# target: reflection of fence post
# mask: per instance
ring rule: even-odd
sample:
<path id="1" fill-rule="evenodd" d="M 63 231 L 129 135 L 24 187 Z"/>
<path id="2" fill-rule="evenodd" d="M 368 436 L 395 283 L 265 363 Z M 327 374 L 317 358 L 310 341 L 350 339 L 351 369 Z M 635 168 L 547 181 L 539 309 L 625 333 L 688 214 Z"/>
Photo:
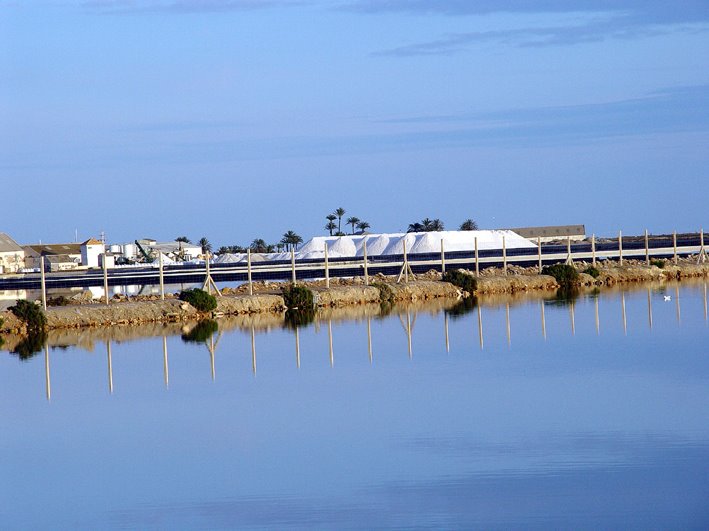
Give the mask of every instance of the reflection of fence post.
<path id="1" fill-rule="evenodd" d="M 291 258 L 292 278 L 292 282 L 295 286 L 296 282 L 296 274 L 295 255 L 294 250 L 295 249 L 291 248 Z"/>
<path id="2" fill-rule="evenodd" d="M 596 264 L 596 251 L 595 238 L 595 234 L 592 234 L 591 242 L 592 254 L 592 264 L 595 268 Z"/>
<path id="3" fill-rule="evenodd" d="M 649 240 L 648 231 L 649 230 L 645 229 L 645 251 L 646 265 L 650 266 L 649 265 L 650 263 L 649 252 Z"/>
<path id="4" fill-rule="evenodd" d="M 326 241 L 324 244 L 324 252 L 325 270 L 325 274 L 326 288 L 329 289 L 330 287 L 329 269 L 328 254 L 328 245 Z"/>
<path id="5" fill-rule="evenodd" d="M 504 234 L 502 237 L 502 241 L 503 261 L 503 274 L 507 276 L 507 263 L 506 246 L 506 242 Z"/>
<path id="6" fill-rule="evenodd" d="M 365 236 L 363 240 L 363 251 L 364 271 L 364 275 L 365 285 L 368 286 L 369 284 L 368 272 L 367 249 L 367 237 Z"/>
<path id="7" fill-rule="evenodd" d="M 539 237 L 537 238 L 538 252 L 538 271 L 540 275 L 542 272 L 542 255 L 541 238 Z"/>
<path id="8" fill-rule="evenodd" d="M 442 238 L 440 242 L 441 244 L 441 269 L 442 275 L 445 275 L 446 270 L 445 269 L 445 258 L 444 241 Z"/>
<path id="9" fill-rule="evenodd" d="M 252 296 L 253 294 L 252 270 L 251 259 L 251 251 L 250 247 L 247 251 L 247 275 L 248 287 L 249 295 Z"/>
<path id="10" fill-rule="evenodd" d="M 474 237 L 474 242 L 475 262 L 475 266 L 476 276 L 479 276 L 479 262 L 478 243 L 478 236 Z"/>
<path id="11" fill-rule="evenodd" d="M 622 231 L 619 230 L 618 240 L 619 258 L 619 265 L 622 266 L 623 264 L 623 258 L 622 237 Z"/>
<path id="12" fill-rule="evenodd" d="M 676 231 L 677 230 L 673 231 L 673 261 L 676 266 L 678 262 L 677 249 L 677 235 Z"/>
<path id="13" fill-rule="evenodd" d="M 106 253 L 104 252 L 102 256 L 103 256 L 103 272 L 104 290 L 105 302 L 107 306 L 109 305 L 108 284 L 107 268 L 107 264 Z"/>
<path id="14" fill-rule="evenodd" d="M 163 254 L 161 251 L 159 254 L 159 274 L 160 290 L 161 300 L 165 300 L 164 283 L 163 259 Z"/>
<path id="15" fill-rule="evenodd" d="M 45 257 L 41 255 L 40 259 L 41 285 L 41 297 L 43 310 L 47 310 L 46 282 L 45 275 Z"/>

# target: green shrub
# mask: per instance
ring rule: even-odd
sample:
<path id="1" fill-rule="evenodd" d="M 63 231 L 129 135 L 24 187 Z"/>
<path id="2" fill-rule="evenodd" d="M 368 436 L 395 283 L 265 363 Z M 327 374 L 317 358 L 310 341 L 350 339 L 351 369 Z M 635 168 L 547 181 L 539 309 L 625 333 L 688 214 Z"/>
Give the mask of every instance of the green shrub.
<path id="1" fill-rule="evenodd" d="M 33 302 L 25 300 L 17 300 L 17 303 L 13 306 L 9 308 L 12 313 L 27 325 L 28 330 L 43 330 L 46 325 L 46 317 L 42 309 L 38 305 Z"/>
<path id="2" fill-rule="evenodd" d="M 553 276 L 558 283 L 563 286 L 568 286 L 574 283 L 578 278 L 578 271 L 571 265 L 558 263 L 550 266 L 545 266 L 542 270 L 542 274 Z"/>
<path id="3" fill-rule="evenodd" d="M 654 259 L 650 261 L 650 264 L 659 268 L 662 269 L 665 267 L 665 260 L 658 259 Z"/>
<path id="4" fill-rule="evenodd" d="M 474 293 L 477 288 L 477 278 L 471 274 L 467 273 L 459 269 L 454 269 L 446 272 L 443 276 L 443 280 L 452 284 L 471 294 Z"/>
<path id="5" fill-rule="evenodd" d="M 292 310 L 290 309 L 285 312 L 285 317 L 284 324 L 286 328 L 295 329 L 306 326 L 313 322 L 315 318 L 315 311 L 312 307 L 311 309 L 304 309 Z"/>
<path id="6" fill-rule="evenodd" d="M 597 278 L 600 276 L 600 272 L 596 267 L 592 266 L 590 266 L 583 272 L 595 278 Z"/>
<path id="7" fill-rule="evenodd" d="M 187 333 L 181 336 L 182 340 L 186 342 L 192 342 L 203 343 L 207 341 L 212 335 L 218 331 L 218 322 L 209 319 L 198 322 L 194 328 Z"/>
<path id="8" fill-rule="evenodd" d="M 390 286 L 385 283 L 381 282 L 375 282 L 371 284 L 371 285 L 379 290 L 379 297 L 381 303 L 389 303 L 393 302 L 394 298 L 394 294 Z"/>
<path id="9" fill-rule="evenodd" d="M 286 307 L 290 310 L 298 309 L 301 310 L 309 310 L 314 308 L 314 301 L 313 292 L 309 289 L 307 287 L 294 284 L 289 284 L 282 289 L 282 294 Z"/>
<path id="10" fill-rule="evenodd" d="M 179 299 L 183 301 L 187 302 L 200 312 L 210 312 L 217 308 L 217 301 L 215 297 L 208 293 L 200 289 L 189 289 L 182 291 L 179 295 Z"/>
<path id="11" fill-rule="evenodd" d="M 69 299 L 62 295 L 61 295 L 57 297 L 52 297 L 47 300 L 47 305 L 50 306 L 65 306 L 71 304 L 71 302 Z"/>

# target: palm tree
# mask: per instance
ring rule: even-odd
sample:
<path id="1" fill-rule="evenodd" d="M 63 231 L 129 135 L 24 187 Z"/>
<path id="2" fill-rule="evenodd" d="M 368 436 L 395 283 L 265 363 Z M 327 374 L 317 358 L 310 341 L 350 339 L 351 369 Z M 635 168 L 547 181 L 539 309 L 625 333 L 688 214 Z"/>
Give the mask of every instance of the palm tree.
<path id="1" fill-rule="evenodd" d="M 176 242 L 191 243 L 190 239 L 185 236 L 180 236 L 175 239 Z"/>
<path id="2" fill-rule="evenodd" d="M 289 250 L 293 249 L 294 251 L 297 247 L 303 240 L 300 236 L 293 231 L 289 229 L 283 236 L 281 243 L 285 244 L 287 249 Z"/>
<path id="3" fill-rule="evenodd" d="M 368 222 L 364 221 L 360 221 L 357 225 L 358 230 L 359 228 L 360 233 L 364 233 L 366 230 L 366 229 L 370 228 L 370 224 Z"/>
<path id="4" fill-rule="evenodd" d="M 408 232 L 421 232 L 425 230 L 423 225 L 422 224 L 418 222 L 414 222 L 414 223 L 409 224 L 407 231 Z"/>
<path id="5" fill-rule="evenodd" d="M 267 246 L 266 241 L 260 238 L 257 238 L 252 241 L 250 245 L 250 249 L 254 252 L 261 253 L 268 252 L 267 250 Z"/>
<path id="6" fill-rule="evenodd" d="M 443 231 L 444 229 L 444 225 L 442 221 L 440 219 L 436 218 L 431 222 L 431 226 L 430 230 L 433 231 Z"/>
<path id="7" fill-rule="evenodd" d="M 464 231 L 471 231 L 478 230 L 478 225 L 474 220 L 470 219 L 466 219 L 460 226 L 459 230 Z"/>
<path id="8" fill-rule="evenodd" d="M 338 220 L 338 233 L 341 233 L 341 220 L 344 215 L 346 212 L 344 208 L 340 207 L 335 210 L 334 214 L 337 216 Z"/>
<path id="9" fill-rule="evenodd" d="M 205 254 L 209 253 L 212 249 L 212 245 L 206 237 L 202 237 L 198 242 L 198 245 L 200 245 L 202 249 L 202 253 Z"/>
<path id="10" fill-rule="evenodd" d="M 355 226 L 361 221 L 359 218 L 352 216 L 347 219 L 346 223 L 351 225 L 352 229 L 352 234 L 354 234 Z"/>
<path id="11" fill-rule="evenodd" d="M 330 221 L 326 224 L 325 229 L 329 231 L 329 235 L 332 236 L 333 234 L 333 229 L 334 231 L 337 227 L 337 225 L 333 222 L 335 221 Z M 334 219 L 336 219 L 336 216 L 333 216 Z"/>
<path id="12" fill-rule="evenodd" d="M 337 215 L 333 214 L 328 214 L 326 217 L 326 218 L 329 222 L 333 222 L 337 219 Z"/>
<path id="13" fill-rule="evenodd" d="M 227 254 L 231 253 L 231 247 L 225 246 L 221 246 L 216 252 L 217 255 Z"/>

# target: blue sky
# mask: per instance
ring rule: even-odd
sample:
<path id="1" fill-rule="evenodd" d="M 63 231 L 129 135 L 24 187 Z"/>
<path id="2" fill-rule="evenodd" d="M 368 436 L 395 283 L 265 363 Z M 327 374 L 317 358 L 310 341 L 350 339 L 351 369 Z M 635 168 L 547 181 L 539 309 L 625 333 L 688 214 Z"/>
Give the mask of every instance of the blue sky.
<path id="1" fill-rule="evenodd" d="M 142 238 L 207 237 L 216 245 L 246 244 L 257 237 L 276 242 L 290 228 L 306 238 L 324 233 L 325 215 L 340 206 L 371 224 L 372 231 L 397 231 L 424 217 L 441 218 L 449 229 L 472 217 L 484 228 L 579 223 L 598 234 L 695 230 L 708 223 L 706 206 L 709 190 L 709 1 L 578 0 L 481 0 L 186 0 L 25 2 L 0 0 L 0 181 L 3 196 L 1 229 L 23 243 L 80 239 L 105 232 L 110 242 Z"/>

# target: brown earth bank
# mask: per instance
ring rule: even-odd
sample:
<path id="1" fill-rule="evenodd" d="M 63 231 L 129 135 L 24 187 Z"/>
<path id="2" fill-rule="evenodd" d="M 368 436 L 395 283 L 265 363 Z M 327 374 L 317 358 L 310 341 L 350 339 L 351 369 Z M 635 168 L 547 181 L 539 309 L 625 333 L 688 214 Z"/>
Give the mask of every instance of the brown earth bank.
<path id="1" fill-rule="evenodd" d="M 272 282 L 255 282 L 253 295 L 248 295 L 248 285 L 223 289 L 223 297 L 217 297 L 217 309 L 212 313 L 201 313 L 172 294 L 166 294 L 166 300 L 160 300 L 160 296 L 114 297 L 108 305 L 91 299 L 88 291 L 74 297 L 61 306 L 49 307 L 46 313 L 48 330 L 154 323 L 187 323 L 213 317 L 223 319 L 229 316 L 247 316 L 254 321 L 270 321 L 269 314 L 281 319 L 286 306 L 280 291 L 284 284 Z M 410 283 L 397 283 L 395 277 L 387 277 L 381 274 L 370 276 L 370 285 L 366 286 L 363 278 L 331 279 L 329 290 L 325 286 L 325 281 L 299 282 L 313 291 L 316 306 L 320 308 L 337 308 L 441 299 L 455 301 L 469 295 L 450 283 L 441 281 L 441 274 L 435 271 L 414 276 Z M 581 262 L 574 263 L 581 276 L 576 284 L 590 288 L 640 282 L 662 283 L 669 281 L 709 276 L 709 263 L 697 264 L 696 256 L 678 260 L 677 265 L 668 260 L 659 265 L 647 266 L 644 261 L 626 260 L 623 266 L 614 261 L 597 262 L 599 275 L 595 278 L 585 272 L 592 264 Z M 472 295 L 482 297 L 505 294 L 547 293 L 560 287 L 553 277 L 538 274 L 536 267 L 524 268 L 509 265 L 506 276 L 500 268 L 485 268 L 477 279 L 477 288 Z M 0 333 L 5 339 L 12 334 L 26 335 L 26 326 L 9 311 L 0 312 Z"/>

